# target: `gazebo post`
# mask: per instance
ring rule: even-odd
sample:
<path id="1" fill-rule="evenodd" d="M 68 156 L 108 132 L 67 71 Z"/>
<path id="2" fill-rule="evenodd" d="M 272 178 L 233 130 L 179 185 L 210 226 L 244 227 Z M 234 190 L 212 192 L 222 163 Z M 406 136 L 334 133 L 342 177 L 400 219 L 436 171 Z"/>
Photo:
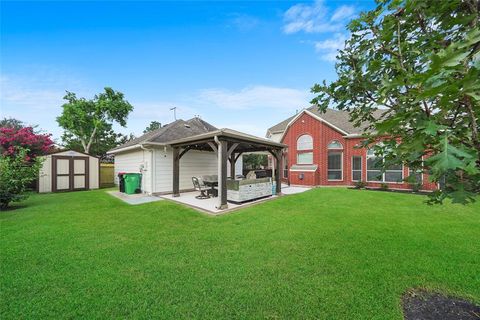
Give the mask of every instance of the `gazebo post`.
<path id="1" fill-rule="evenodd" d="M 227 199 L 227 169 L 228 153 L 228 149 L 227 141 L 220 140 L 218 143 L 218 177 L 219 203 L 217 208 L 221 210 L 228 208 Z"/>
<path id="2" fill-rule="evenodd" d="M 180 196 L 179 189 L 179 170 L 180 152 L 180 148 L 178 147 L 173 147 L 173 197 L 178 197 Z"/>
<path id="3" fill-rule="evenodd" d="M 282 150 L 274 150 L 275 154 L 275 172 L 276 190 L 276 194 L 281 194 L 281 182 L 280 178 L 281 162 L 281 158 Z"/>
<path id="4" fill-rule="evenodd" d="M 231 179 L 235 179 L 235 163 L 236 163 L 235 159 L 235 155 L 236 154 L 232 153 L 229 159 L 230 165 L 230 177 Z"/>

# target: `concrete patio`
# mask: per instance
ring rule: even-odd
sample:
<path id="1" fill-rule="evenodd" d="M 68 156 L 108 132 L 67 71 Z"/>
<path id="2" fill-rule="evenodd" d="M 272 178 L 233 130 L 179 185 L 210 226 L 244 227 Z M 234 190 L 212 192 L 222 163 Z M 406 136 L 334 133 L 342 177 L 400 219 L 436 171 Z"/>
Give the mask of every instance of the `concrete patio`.
<path id="1" fill-rule="evenodd" d="M 170 200 L 193 208 L 202 212 L 214 215 L 218 215 L 230 212 L 235 210 L 278 198 L 276 195 L 269 197 L 247 202 L 239 204 L 228 202 L 228 209 L 224 209 L 222 210 L 217 208 L 218 202 L 218 198 L 213 197 L 206 199 L 198 199 L 195 197 L 199 195 L 198 190 L 193 192 L 185 192 L 181 193 L 179 197 L 174 197 L 173 194 L 165 195 L 159 197 Z M 282 184 L 282 195 L 290 195 L 304 192 L 310 190 L 310 188 L 304 187 L 288 186 Z"/>
<path id="2" fill-rule="evenodd" d="M 144 194 L 134 194 L 130 195 L 117 191 L 108 191 L 107 193 L 131 205 L 135 205 L 159 201 L 163 200 L 164 199 L 155 196 L 151 196 Z"/>

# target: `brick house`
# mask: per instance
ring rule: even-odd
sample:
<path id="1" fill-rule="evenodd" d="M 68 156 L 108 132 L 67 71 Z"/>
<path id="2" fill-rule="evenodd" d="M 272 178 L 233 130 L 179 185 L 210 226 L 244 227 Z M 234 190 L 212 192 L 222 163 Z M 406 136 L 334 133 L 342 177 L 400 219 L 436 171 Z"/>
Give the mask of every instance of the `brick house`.
<path id="1" fill-rule="evenodd" d="M 383 182 L 391 189 L 411 189 L 412 185 L 402 181 L 411 174 L 409 169 L 404 165 L 391 167 L 383 173 L 374 165 L 380 161 L 372 152 L 365 148 L 354 148 L 363 141 L 361 134 L 365 126 L 357 128 L 350 122 L 348 112 L 329 109 L 324 113 L 320 113 L 316 107 L 310 107 L 268 129 L 267 138 L 286 144 L 288 148 L 283 157 L 282 170 L 282 181 L 295 185 L 320 186 L 354 185 L 355 181 L 365 181 L 369 187 L 380 187 Z M 435 190 L 437 185 L 428 181 L 428 175 L 417 172 L 416 177 L 422 184 L 421 190 Z"/>

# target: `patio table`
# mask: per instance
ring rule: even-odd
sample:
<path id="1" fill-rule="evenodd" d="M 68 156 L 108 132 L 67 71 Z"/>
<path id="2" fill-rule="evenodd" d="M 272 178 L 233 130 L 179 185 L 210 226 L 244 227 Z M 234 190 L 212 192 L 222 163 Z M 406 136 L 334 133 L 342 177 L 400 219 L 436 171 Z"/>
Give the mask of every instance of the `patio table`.
<path id="1" fill-rule="evenodd" d="M 218 187 L 218 181 L 212 180 L 203 180 L 204 184 L 207 186 L 211 187 L 211 188 L 210 192 L 213 197 L 217 197 L 218 196 L 217 189 L 216 191 L 215 187 Z"/>

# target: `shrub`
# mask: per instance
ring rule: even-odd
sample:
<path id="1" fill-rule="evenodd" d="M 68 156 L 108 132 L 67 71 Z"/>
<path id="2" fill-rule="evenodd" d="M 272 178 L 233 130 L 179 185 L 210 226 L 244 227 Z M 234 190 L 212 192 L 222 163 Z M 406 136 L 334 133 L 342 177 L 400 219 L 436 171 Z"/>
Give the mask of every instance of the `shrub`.
<path id="1" fill-rule="evenodd" d="M 380 189 L 385 191 L 389 189 L 389 188 L 388 184 L 384 183 L 381 183 L 380 188 Z"/>
<path id="2" fill-rule="evenodd" d="M 423 186 L 422 183 L 414 183 L 410 184 L 411 187 L 413 192 L 417 192 L 421 190 Z"/>
<path id="3" fill-rule="evenodd" d="M 355 188 L 357 189 L 361 189 L 366 187 L 366 183 L 367 182 L 363 181 L 359 180 L 361 181 L 356 181 L 354 184 Z"/>
<path id="4" fill-rule="evenodd" d="M 42 162 L 40 158 L 31 159 L 28 154 L 29 150 L 21 148 L 17 148 L 16 153 L 10 156 L 2 156 L 0 159 L 0 208 L 3 210 L 7 208 L 11 202 L 17 202 L 26 199 L 27 197 L 26 191 L 28 187 L 38 176 L 40 168 Z"/>

